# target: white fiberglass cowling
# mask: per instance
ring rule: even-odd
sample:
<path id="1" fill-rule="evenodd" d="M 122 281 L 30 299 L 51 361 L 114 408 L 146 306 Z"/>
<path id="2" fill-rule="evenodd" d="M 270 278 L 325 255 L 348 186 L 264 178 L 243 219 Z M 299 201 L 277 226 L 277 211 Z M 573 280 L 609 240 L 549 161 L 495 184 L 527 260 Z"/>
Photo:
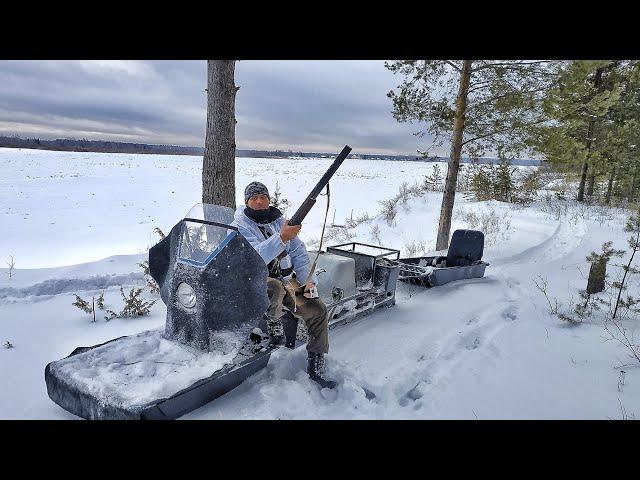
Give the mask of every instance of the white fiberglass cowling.
<path id="1" fill-rule="evenodd" d="M 228 207 L 210 204 L 199 203 L 192 207 L 184 218 L 181 234 L 179 252 L 178 256 L 180 260 L 196 266 L 203 266 L 207 264 L 232 236 L 236 234 L 234 230 L 228 228 L 234 218 L 234 210 Z M 201 220 L 209 223 L 197 222 Z"/>

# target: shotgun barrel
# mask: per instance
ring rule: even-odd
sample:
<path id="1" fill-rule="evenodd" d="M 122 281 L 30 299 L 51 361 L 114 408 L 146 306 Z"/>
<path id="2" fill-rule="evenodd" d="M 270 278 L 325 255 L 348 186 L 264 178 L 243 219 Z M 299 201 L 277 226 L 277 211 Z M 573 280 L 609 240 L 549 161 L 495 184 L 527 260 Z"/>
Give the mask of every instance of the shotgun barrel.
<path id="1" fill-rule="evenodd" d="M 295 213 L 288 221 L 288 225 L 300 225 L 315 203 L 317 198 L 317 197 L 335 173 L 352 149 L 347 144 L 343 149 L 310 193 L 302 204 Z"/>

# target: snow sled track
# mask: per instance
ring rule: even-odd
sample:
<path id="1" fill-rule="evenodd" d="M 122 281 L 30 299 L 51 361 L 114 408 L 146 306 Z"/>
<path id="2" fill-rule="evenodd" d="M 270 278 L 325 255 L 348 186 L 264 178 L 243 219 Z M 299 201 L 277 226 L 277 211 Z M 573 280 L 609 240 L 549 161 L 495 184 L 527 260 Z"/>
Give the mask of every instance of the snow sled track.
<path id="1" fill-rule="evenodd" d="M 566 256 L 578 247 L 586 233 L 587 229 L 586 225 L 584 221 L 579 221 L 574 225 L 570 225 L 561 220 L 551 236 L 542 242 L 515 255 L 506 258 L 495 260 L 491 262 L 494 267 L 499 267 L 523 264 L 524 263 L 540 263 L 556 261 Z"/>

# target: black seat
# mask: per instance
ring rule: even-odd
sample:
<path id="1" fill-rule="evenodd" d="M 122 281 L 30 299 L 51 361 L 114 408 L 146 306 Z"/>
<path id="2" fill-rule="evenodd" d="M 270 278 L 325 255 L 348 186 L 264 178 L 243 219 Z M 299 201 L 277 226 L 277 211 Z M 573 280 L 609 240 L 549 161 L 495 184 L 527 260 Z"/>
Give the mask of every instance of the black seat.
<path id="1" fill-rule="evenodd" d="M 447 267 L 472 265 L 482 259 L 484 244 L 484 235 L 482 232 L 473 230 L 455 230 L 452 236 L 447 255 Z"/>

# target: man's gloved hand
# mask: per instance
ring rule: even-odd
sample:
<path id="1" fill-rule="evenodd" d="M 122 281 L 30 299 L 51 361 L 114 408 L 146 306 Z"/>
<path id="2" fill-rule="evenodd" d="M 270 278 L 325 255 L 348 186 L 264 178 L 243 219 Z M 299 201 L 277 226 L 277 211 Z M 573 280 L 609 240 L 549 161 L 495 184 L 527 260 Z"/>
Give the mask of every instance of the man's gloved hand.
<path id="1" fill-rule="evenodd" d="M 294 226 L 288 225 L 288 221 L 286 218 L 280 232 L 280 236 L 283 242 L 288 241 L 296 237 L 301 229 L 301 225 Z"/>
<path id="2" fill-rule="evenodd" d="M 312 282 L 308 282 L 305 286 L 304 291 L 304 296 L 311 299 L 314 298 L 318 298 L 319 295 L 317 289 L 316 285 Z"/>

